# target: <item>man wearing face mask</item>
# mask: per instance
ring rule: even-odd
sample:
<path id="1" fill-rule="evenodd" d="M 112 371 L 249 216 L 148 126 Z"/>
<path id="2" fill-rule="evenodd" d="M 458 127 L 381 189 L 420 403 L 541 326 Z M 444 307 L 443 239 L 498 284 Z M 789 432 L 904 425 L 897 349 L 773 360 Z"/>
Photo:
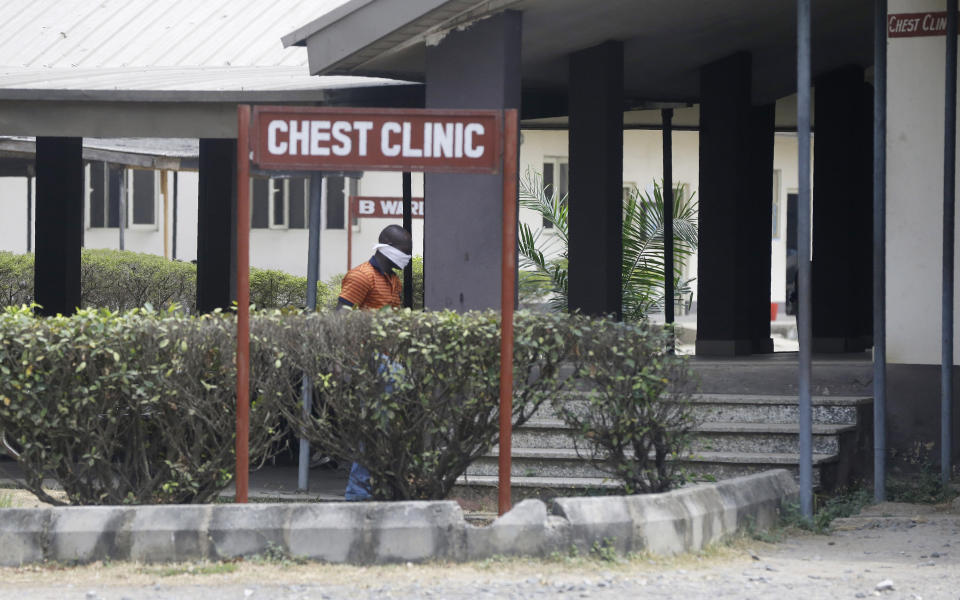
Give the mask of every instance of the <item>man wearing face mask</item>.
<path id="1" fill-rule="evenodd" d="M 350 307 L 375 310 L 388 306 L 398 309 L 401 305 L 401 282 L 394 270 L 403 270 L 411 259 L 412 247 L 411 233 L 397 225 L 390 225 L 381 231 L 378 244 L 374 246 L 375 254 L 370 260 L 350 270 L 343 279 L 337 308 Z M 358 463 L 352 463 L 344 498 L 349 501 L 370 500 L 369 485 L 370 474 L 367 469 Z M 392 393 L 392 378 L 402 373 L 402 368 L 384 355 L 379 355 L 380 369 L 391 373 L 387 380 L 386 393 Z"/>
<path id="2" fill-rule="evenodd" d="M 374 246 L 375 254 L 370 260 L 350 270 L 343 279 L 338 300 L 338 308 L 345 306 L 366 309 L 379 309 L 385 306 L 397 308 L 401 307 L 401 280 L 394 271 L 404 269 L 411 259 L 412 245 L 411 234 L 398 225 L 389 225 L 380 232 L 378 244 Z"/>

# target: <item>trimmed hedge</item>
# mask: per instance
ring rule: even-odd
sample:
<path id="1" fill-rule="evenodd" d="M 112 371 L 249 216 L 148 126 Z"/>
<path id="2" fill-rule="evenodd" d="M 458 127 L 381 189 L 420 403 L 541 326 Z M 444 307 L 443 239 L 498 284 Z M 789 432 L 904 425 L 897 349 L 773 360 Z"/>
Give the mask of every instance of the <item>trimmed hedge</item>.
<path id="1" fill-rule="evenodd" d="M 140 309 L 118 314 L 103 309 L 85 309 L 70 317 L 35 318 L 29 307 L 6 309 L 0 316 L 0 429 L 19 450 L 28 489 L 48 503 L 61 504 L 41 487 L 45 477 L 59 482 L 73 504 L 208 502 L 231 480 L 234 463 L 235 413 L 235 320 L 220 314 L 189 317 L 177 312 L 162 315 Z M 278 427 L 277 393 L 265 393 L 251 405 L 250 455 L 254 464 L 267 460 L 283 433 Z"/>
<path id="2" fill-rule="evenodd" d="M 20 450 L 28 488 L 47 502 L 57 503 L 41 487 L 45 477 L 58 481 L 74 504 L 209 502 L 230 480 L 234 463 L 235 319 L 223 313 L 193 317 L 179 311 L 134 310 L 122 313 L 87 308 L 70 317 L 40 318 L 23 306 L 0 311 L 0 428 Z M 377 499 L 445 498 L 468 465 L 495 445 L 498 433 L 499 367 L 499 317 L 495 312 L 337 311 L 309 314 L 255 311 L 251 325 L 251 459 L 254 464 L 267 460 L 291 434 L 304 435 L 335 456 L 362 464 L 371 471 L 371 491 Z M 585 440 L 602 439 L 633 429 L 654 432 L 652 449 L 659 451 L 657 432 L 681 422 L 670 420 L 685 406 L 671 389 L 684 389 L 682 359 L 665 354 L 664 337 L 653 330 L 575 315 L 517 312 L 515 323 L 513 423 L 520 426 L 546 401 L 563 397 L 568 390 L 590 389 L 588 413 L 576 412 Z M 301 410 L 302 375 L 311 377 L 315 410 L 305 418 Z M 617 455 L 601 448 L 598 460 L 638 464 L 635 444 Z M 667 440 L 670 454 L 682 454 L 685 429 Z M 617 477 L 629 477 L 631 470 L 616 470 Z"/>
<path id="3" fill-rule="evenodd" d="M 150 305 L 158 309 L 165 309 L 175 304 L 192 313 L 196 307 L 196 266 L 190 262 L 171 261 L 155 255 L 104 249 L 81 249 L 81 305 L 87 308 L 108 308 L 115 311 L 123 311 Z M 267 309 L 293 307 L 302 309 L 306 304 L 306 278 L 294 276 L 281 271 L 251 268 L 250 281 L 251 302 L 259 308 Z M 0 250 L 0 306 L 18 306 L 32 303 L 34 293 L 33 254 L 20 255 Z M 339 287 L 318 282 L 318 308 L 331 307 L 335 305 Z"/>
<path id="4" fill-rule="evenodd" d="M 491 311 L 466 313 L 394 311 L 347 311 L 335 318 L 316 318 L 284 323 L 284 332 L 259 330 L 258 335 L 269 335 L 283 348 L 311 347 L 297 368 L 313 375 L 317 411 L 305 420 L 298 405 L 283 404 L 293 409 L 285 415 L 307 438 L 334 455 L 362 464 L 371 472 L 370 493 L 379 500 L 446 498 L 469 464 L 490 450 L 497 440 L 499 428 L 500 328 L 499 315 Z M 556 396 L 565 387 L 567 378 L 560 366 L 570 359 L 574 346 L 570 324 L 579 319 L 547 314 L 520 313 L 515 318 L 513 426 L 525 423 L 544 402 Z"/>

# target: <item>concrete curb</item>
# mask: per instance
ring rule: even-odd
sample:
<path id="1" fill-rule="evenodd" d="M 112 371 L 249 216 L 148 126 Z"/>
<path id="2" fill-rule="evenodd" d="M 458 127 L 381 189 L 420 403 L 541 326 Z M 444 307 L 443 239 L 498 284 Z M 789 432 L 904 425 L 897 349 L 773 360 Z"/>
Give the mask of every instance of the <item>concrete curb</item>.
<path id="1" fill-rule="evenodd" d="M 232 558 L 278 551 L 292 556 L 333 563 L 367 564 L 433 560 L 476 560 L 498 555 L 544 556 L 576 547 L 585 553 L 598 545 L 624 552 L 639 551 L 668 554 L 697 550 L 749 527 L 764 529 L 776 523 L 782 503 L 795 500 L 799 489 L 787 470 L 777 470 L 654 495 L 554 499 L 550 507 L 538 500 L 524 500 L 486 528 L 467 524 L 458 504 L 452 501 L 226 505 L 73 507 L 0 510 L 0 566 L 14 566 L 45 561 L 81 563 L 107 559 L 158 562 Z"/>

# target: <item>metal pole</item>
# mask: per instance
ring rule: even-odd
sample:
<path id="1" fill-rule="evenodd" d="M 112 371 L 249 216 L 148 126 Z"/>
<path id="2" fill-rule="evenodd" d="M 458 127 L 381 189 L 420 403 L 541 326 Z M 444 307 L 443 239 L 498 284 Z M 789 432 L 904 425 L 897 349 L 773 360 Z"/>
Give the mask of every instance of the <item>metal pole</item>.
<path id="1" fill-rule="evenodd" d="M 354 214 L 356 214 L 354 207 L 355 198 L 351 195 L 348 200 L 347 207 L 347 261 L 346 270 L 349 271 L 352 267 L 352 249 L 353 241 L 352 239 Z"/>
<path id="2" fill-rule="evenodd" d="M 33 215 L 32 217 L 33 205 L 33 177 L 28 174 L 27 181 L 27 223 L 26 249 L 27 253 L 32 252 Z"/>
<path id="3" fill-rule="evenodd" d="M 120 173 L 120 177 L 119 196 L 118 200 L 119 204 L 118 209 L 119 215 L 118 219 L 119 233 L 119 250 L 125 250 L 125 236 L 127 192 L 127 186 L 126 169 L 121 166 Z"/>
<path id="4" fill-rule="evenodd" d="M 246 503 L 248 499 L 249 453 L 249 252 L 250 217 L 249 154 L 248 138 L 250 119 L 250 105 L 239 105 L 237 110 L 238 122 L 237 157 L 237 255 L 236 259 L 237 311 L 237 344 L 236 363 L 237 371 L 236 394 L 236 466 L 235 471 L 236 503 Z"/>
<path id="5" fill-rule="evenodd" d="M 173 173 L 173 196 L 172 219 L 172 227 L 171 258 L 176 261 L 177 255 L 177 236 L 178 214 L 178 171 L 174 170 Z"/>
<path id="6" fill-rule="evenodd" d="M 308 313 L 316 312 L 317 298 L 317 287 L 319 276 L 319 254 L 321 223 L 321 206 L 323 177 L 321 172 L 313 172 L 310 178 L 309 187 L 309 228 L 306 306 Z M 298 491 L 308 491 L 310 456 L 310 444 L 308 439 L 301 437 L 299 448 L 298 475 Z M 305 420 L 309 418 L 312 410 L 312 384 L 309 376 L 305 374 L 302 383 L 302 413 Z"/>
<path id="7" fill-rule="evenodd" d="M 942 274 L 942 354 L 941 377 L 941 479 L 944 484 L 949 483 L 952 469 L 952 408 L 954 321 L 954 285 L 955 187 L 957 74 L 957 20 L 958 0 L 947 0 L 944 148 L 943 247 Z"/>
<path id="8" fill-rule="evenodd" d="M 410 172 L 402 172 L 403 219 L 403 228 L 412 235 L 412 177 Z M 404 293 L 403 302 L 403 306 L 407 308 L 413 308 L 413 266 L 411 261 L 404 269 L 403 289 Z"/>
<path id="9" fill-rule="evenodd" d="M 511 457 L 513 365 L 513 320 L 515 300 L 517 229 L 517 181 L 518 112 L 515 108 L 503 111 L 504 129 L 502 223 L 501 336 L 500 389 L 498 492 L 498 509 L 501 516 L 511 508 Z"/>
<path id="10" fill-rule="evenodd" d="M 663 208 L 664 230 L 663 236 L 664 246 L 665 300 L 665 322 L 669 325 L 674 324 L 674 231 L 673 224 L 674 204 L 672 170 L 672 126 L 673 108 L 661 109 L 662 125 L 663 169 Z M 675 342 L 672 334 L 670 340 L 671 350 Z"/>
<path id="11" fill-rule="evenodd" d="M 811 339 L 811 275 L 810 252 L 811 247 L 810 176 L 810 129 L 811 83 L 810 0 L 798 0 L 797 59 L 798 129 L 799 171 L 798 216 L 797 220 L 799 309 L 798 315 L 799 353 L 799 477 L 801 515 L 809 520 L 813 514 L 812 473 Z"/>
<path id="12" fill-rule="evenodd" d="M 874 220 L 873 243 L 873 332 L 874 344 L 873 369 L 874 467 L 874 497 L 876 502 L 886 501 L 885 485 L 886 475 L 886 355 L 885 283 L 886 221 L 886 61 L 887 0 L 875 0 L 874 61 L 874 131 L 873 210 Z"/>
<path id="13" fill-rule="evenodd" d="M 169 199 L 168 172 L 165 170 L 160 170 L 160 192 L 163 199 L 162 205 L 163 219 L 163 246 L 165 259 L 171 259 L 170 248 L 170 229 L 169 208 L 170 204 Z"/>

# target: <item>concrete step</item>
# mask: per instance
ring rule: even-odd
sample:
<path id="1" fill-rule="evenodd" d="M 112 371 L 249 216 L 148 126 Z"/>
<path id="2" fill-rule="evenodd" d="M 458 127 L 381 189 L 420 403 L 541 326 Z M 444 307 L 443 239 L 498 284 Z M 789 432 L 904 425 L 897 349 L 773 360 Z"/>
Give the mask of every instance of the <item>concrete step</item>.
<path id="1" fill-rule="evenodd" d="M 794 423 L 760 423 L 706 422 L 696 427 L 691 448 L 696 451 L 731 451 L 789 453 L 798 451 L 799 427 Z M 572 433 L 562 420 L 551 418 L 535 418 L 513 431 L 512 441 L 514 448 L 574 448 Z M 821 454 L 836 454 L 839 450 L 839 435 L 855 429 L 855 425 L 835 424 L 814 424 L 814 452 Z"/>
<path id="2" fill-rule="evenodd" d="M 694 416 L 699 420 L 705 422 L 770 423 L 797 423 L 799 419 L 798 400 L 796 396 L 780 395 L 706 394 L 697 394 L 692 397 Z M 813 423 L 818 424 L 853 425 L 862 421 L 863 411 L 871 412 L 872 398 L 865 396 L 815 396 L 811 398 L 812 403 Z"/>
<path id="3" fill-rule="evenodd" d="M 772 394 L 753 394 L 699 393 L 692 396 L 694 416 L 700 421 L 718 422 L 723 421 L 749 423 L 796 423 L 799 417 L 798 397 L 794 395 Z M 813 423 L 836 424 L 857 424 L 863 410 L 871 411 L 872 397 L 868 395 L 856 395 L 846 396 L 812 396 Z M 564 395 L 563 400 L 565 406 L 581 414 L 585 411 L 586 401 L 583 393 L 570 392 Z M 543 403 L 536 414 L 536 419 L 559 420 L 557 412 L 551 403 Z"/>
<path id="4" fill-rule="evenodd" d="M 511 486 L 516 487 L 530 487 L 559 490 L 605 489 L 610 490 L 620 489 L 621 485 L 618 481 L 608 478 L 596 478 L 590 477 L 580 478 L 568 477 L 564 478 L 550 477 L 511 477 Z M 466 475 L 458 478 L 457 485 L 485 487 L 498 487 L 500 478 L 496 475 Z"/>
<path id="5" fill-rule="evenodd" d="M 683 464 L 698 478 L 724 479 L 775 468 L 786 468 L 796 472 L 799 459 L 797 454 L 787 453 L 705 452 L 700 452 L 683 459 Z M 511 477 L 583 478 L 608 479 L 611 475 L 593 466 L 590 462 L 579 457 L 574 449 L 542 448 L 537 449 L 514 448 L 511 464 Z M 496 476 L 498 471 L 498 460 L 496 450 L 476 461 L 466 470 L 467 478 L 478 476 Z M 836 455 L 814 454 L 814 484 L 819 482 L 819 467 L 836 461 Z"/>
<path id="6" fill-rule="evenodd" d="M 692 439 L 691 449 L 694 453 L 705 452 L 734 452 L 787 454 L 799 452 L 799 425 L 792 423 L 746 423 L 711 422 L 699 424 Z M 857 425 L 815 424 L 813 428 L 813 450 L 815 454 L 830 455 L 837 454 L 840 449 L 840 435 L 855 431 Z"/>
<path id="7" fill-rule="evenodd" d="M 689 364 L 703 393 L 749 394 L 798 394 L 798 361 L 796 353 L 774 353 L 776 354 L 726 359 L 697 357 L 690 360 Z M 872 396 L 873 366 L 868 352 L 854 354 L 814 356 L 811 377 L 811 390 L 814 395 Z"/>

